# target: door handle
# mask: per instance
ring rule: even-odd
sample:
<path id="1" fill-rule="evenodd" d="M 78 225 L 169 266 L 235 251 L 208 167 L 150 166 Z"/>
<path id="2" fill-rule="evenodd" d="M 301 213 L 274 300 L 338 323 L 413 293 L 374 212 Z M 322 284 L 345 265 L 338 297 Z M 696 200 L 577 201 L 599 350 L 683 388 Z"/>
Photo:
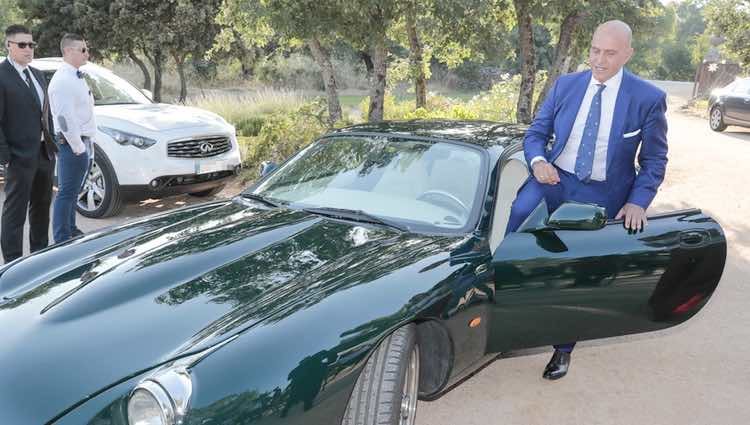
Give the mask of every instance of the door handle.
<path id="1" fill-rule="evenodd" d="M 704 231 L 688 231 L 680 234 L 680 245 L 684 247 L 696 247 L 701 245 L 708 240 L 708 234 Z"/>

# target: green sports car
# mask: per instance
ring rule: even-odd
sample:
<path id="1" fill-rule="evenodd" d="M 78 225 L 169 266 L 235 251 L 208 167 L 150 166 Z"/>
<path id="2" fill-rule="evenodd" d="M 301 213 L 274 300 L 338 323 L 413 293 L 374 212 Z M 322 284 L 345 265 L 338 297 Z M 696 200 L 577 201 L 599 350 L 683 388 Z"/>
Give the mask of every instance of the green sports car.
<path id="1" fill-rule="evenodd" d="M 412 121 L 358 125 L 326 134 L 273 170 L 268 166 L 260 180 L 237 197 L 169 212 L 88 234 L 3 266 L 0 278 L 0 424 L 123 425 L 303 424 L 308 425 L 411 425 L 415 420 L 418 399 L 435 399 L 501 353 L 553 344 L 646 332 L 674 326 L 690 318 L 706 304 L 720 280 L 726 257 L 726 238 L 717 222 L 695 209 L 652 216 L 644 232 L 627 232 L 621 221 L 607 220 L 599 206 L 567 203 L 549 214 L 543 203 L 515 233 L 503 236 L 512 200 L 529 173 L 521 152 L 522 127 L 486 122 Z"/>

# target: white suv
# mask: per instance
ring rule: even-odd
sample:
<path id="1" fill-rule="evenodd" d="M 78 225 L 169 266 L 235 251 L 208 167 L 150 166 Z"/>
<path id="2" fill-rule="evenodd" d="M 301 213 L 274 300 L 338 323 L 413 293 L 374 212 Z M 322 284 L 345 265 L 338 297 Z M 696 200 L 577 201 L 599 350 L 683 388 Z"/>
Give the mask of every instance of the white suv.
<path id="1" fill-rule="evenodd" d="M 216 114 L 196 108 L 155 103 L 140 90 L 105 68 L 89 63 L 81 68 L 87 75 L 86 79 L 95 99 L 95 110 L 98 129 L 96 137 L 95 158 L 83 190 L 78 199 L 77 208 L 82 215 L 95 218 L 116 215 L 125 201 L 155 198 L 184 193 L 200 196 L 209 196 L 220 191 L 229 177 L 237 173 L 241 160 L 234 127 Z M 43 71 L 49 80 L 62 63 L 61 58 L 46 58 L 33 61 L 31 65 Z"/>

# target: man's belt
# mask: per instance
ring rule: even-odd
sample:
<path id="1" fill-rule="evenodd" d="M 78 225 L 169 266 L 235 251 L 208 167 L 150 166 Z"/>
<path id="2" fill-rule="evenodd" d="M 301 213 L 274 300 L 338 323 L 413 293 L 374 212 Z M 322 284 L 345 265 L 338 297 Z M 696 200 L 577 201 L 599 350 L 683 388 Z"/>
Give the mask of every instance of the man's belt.
<path id="1" fill-rule="evenodd" d="M 57 132 L 56 137 L 62 145 L 63 144 L 69 143 L 68 142 L 63 133 L 58 133 Z M 84 142 L 89 141 L 91 137 L 87 136 L 81 136 L 81 140 Z"/>

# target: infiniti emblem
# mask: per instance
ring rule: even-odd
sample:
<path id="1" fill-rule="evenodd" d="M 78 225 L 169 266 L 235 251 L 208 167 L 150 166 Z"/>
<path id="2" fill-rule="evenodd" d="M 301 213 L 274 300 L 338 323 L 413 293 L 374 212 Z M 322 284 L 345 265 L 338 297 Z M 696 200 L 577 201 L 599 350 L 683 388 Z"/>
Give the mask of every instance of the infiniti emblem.
<path id="1" fill-rule="evenodd" d="M 205 154 L 210 152 L 213 151 L 214 147 L 213 144 L 206 142 L 200 144 L 200 151 Z"/>

